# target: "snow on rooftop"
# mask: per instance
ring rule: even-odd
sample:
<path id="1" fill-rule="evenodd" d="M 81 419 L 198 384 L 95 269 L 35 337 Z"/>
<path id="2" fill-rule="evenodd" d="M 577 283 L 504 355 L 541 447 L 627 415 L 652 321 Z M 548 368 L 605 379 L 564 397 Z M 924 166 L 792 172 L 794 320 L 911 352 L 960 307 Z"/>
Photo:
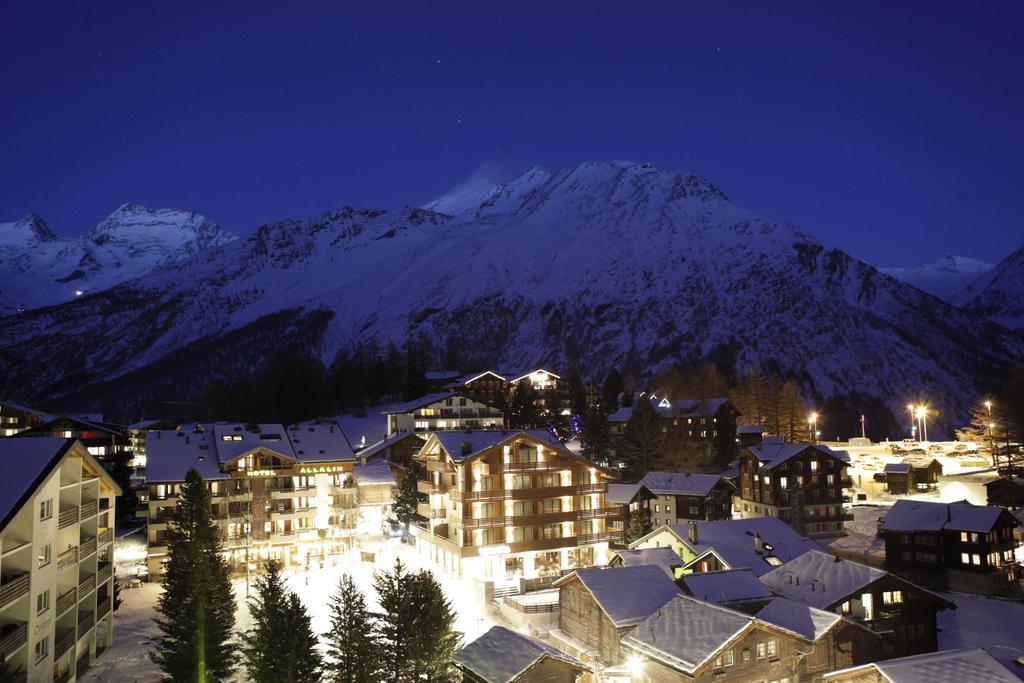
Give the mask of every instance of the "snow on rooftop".
<path id="1" fill-rule="evenodd" d="M 876 671 L 891 683 L 972 683 L 976 681 L 988 683 L 1019 683 L 1021 679 L 1003 665 L 994 657 L 982 648 L 942 651 L 888 660 L 825 674 L 825 680 L 850 680 L 849 674 Z"/>
<path id="2" fill-rule="evenodd" d="M 464 646 L 454 657 L 456 663 L 488 683 L 509 683 L 544 657 L 551 657 L 569 663 L 582 669 L 583 665 L 576 659 L 545 643 L 502 626 L 494 626 L 479 638 Z"/>
<path id="3" fill-rule="evenodd" d="M 407 402 L 394 405 L 386 410 L 382 411 L 382 414 L 388 414 L 409 413 L 419 408 L 451 398 L 461 395 L 453 392 L 441 392 L 439 393 L 429 394 Z"/>
<path id="4" fill-rule="evenodd" d="M 797 455 L 802 453 L 809 449 L 813 449 L 824 456 L 831 457 L 846 462 L 849 458 L 845 451 L 835 451 L 826 446 L 818 444 L 794 443 L 781 443 L 765 439 L 760 445 L 748 447 L 748 451 L 754 455 L 764 466 L 770 469 L 775 467 Z"/>
<path id="5" fill-rule="evenodd" d="M 257 448 L 263 448 L 292 459 L 296 458 L 283 425 L 277 424 L 264 424 L 252 425 L 240 423 L 217 423 L 212 427 L 217 450 L 217 455 L 221 463 L 227 463 Z"/>
<path id="6" fill-rule="evenodd" d="M 452 430 L 431 432 L 432 436 L 436 437 L 453 461 L 458 462 L 472 457 L 500 443 L 525 435 L 563 450 L 564 446 L 546 430 L 507 431 L 503 430 L 480 430 L 466 431 Z"/>
<path id="7" fill-rule="evenodd" d="M 909 473 L 911 466 L 910 464 L 902 463 L 887 463 L 882 470 L 886 473 Z"/>
<path id="8" fill-rule="evenodd" d="M 680 595 L 670 601 L 648 617 L 622 639 L 623 645 L 688 673 L 693 672 L 712 657 L 728 642 L 740 634 L 753 623 L 754 618 L 741 612 Z"/>
<path id="9" fill-rule="evenodd" d="M 339 425 L 333 422 L 308 422 L 287 427 L 287 435 L 296 458 L 301 462 L 345 461 L 356 459 L 351 446 Z"/>
<path id="10" fill-rule="evenodd" d="M 685 473 L 654 471 L 646 474 L 639 483 L 656 495 L 692 495 L 705 496 L 722 480 L 720 475 Z"/>
<path id="11" fill-rule="evenodd" d="M 842 619 L 840 615 L 781 597 L 776 597 L 756 614 L 758 619 L 788 631 L 799 635 L 811 641 L 817 640 Z"/>
<path id="12" fill-rule="evenodd" d="M 902 499 L 897 500 L 883 519 L 882 530 L 914 532 L 919 531 L 936 531 L 947 530 L 985 533 L 991 530 L 1004 511 L 1003 507 L 973 505 L 965 501 L 946 503 Z"/>
<path id="13" fill-rule="evenodd" d="M 709 602 L 727 604 L 758 600 L 767 600 L 772 598 L 772 593 L 762 584 L 751 570 L 745 568 L 711 572 L 700 572 L 684 575 L 681 580 L 688 591 L 695 598 Z"/>
<path id="14" fill-rule="evenodd" d="M 629 504 L 640 488 L 640 484 L 619 484 L 609 483 L 605 497 L 606 502 L 614 504 Z"/>
<path id="15" fill-rule="evenodd" d="M 665 547 L 613 551 L 619 559 L 622 566 L 654 565 L 662 568 L 669 577 L 674 579 L 674 568 L 681 568 L 684 563 L 672 548 Z"/>
<path id="16" fill-rule="evenodd" d="M 759 577 L 761 582 L 776 594 L 820 608 L 828 608 L 871 583 L 887 575 L 886 571 L 848 560 L 844 560 L 820 551 L 810 551 Z"/>
<path id="17" fill-rule="evenodd" d="M 632 625 L 646 618 L 656 610 L 681 592 L 678 587 L 665 573 L 661 567 L 654 565 L 637 565 L 612 568 L 590 568 L 576 570 L 575 575 L 592 595 L 617 628 Z"/>
<path id="18" fill-rule="evenodd" d="M 183 482 L 189 469 L 196 468 L 205 480 L 227 479 L 228 475 L 220 471 L 218 456 L 213 434 L 213 425 L 197 426 L 199 431 L 194 429 L 182 430 L 162 430 L 146 432 L 147 465 L 146 470 L 147 480 L 157 482 Z"/>
<path id="19" fill-rule="evenodd" d="M 697 543 L 688 540 L 688 524 L 669 525 L 670 531 L 692 548 L 698 556 L 712 550 L 732 569 L 749 568 L 758 576 L 785 562 L 812 550 L 821 550 L 821 546 L 811 539 L 804 537 L 779 518 L 764 517 L 763 518 L 733 519 L 697 522 Z M 757 550 L 757 537 L 760 538 L 761 550 Z"/>
<path id="20" fill-rule="evenodd" d="M 395 480 L 389 464 L 383 457 L 369 460 L 365 464 L 357 463 L 354 468 L 354 476 L 357 486 L 384 485 L 395 485 Z"/>
<path id="21" fill-rule="evenodd" d="M 23 497 L 31 493 L 36 483 L 50 468 L 59 454 L 74 440 L 54 437 L 35 437 L 25 438 L 9 437 L 0 439 L 0 460 L 4 473 L 0 480 L 0 521 L 7 522 L 9 516 L 15 513 Z"/>
<path id="22" fill-rule="evenodd" d="M 727 398 L 687 399 L 672 400 L 654 395 L 639 396 L 635 401 L 649 400 L 657 413 L 662 417 L 711 416 L 715 415 L 727 402 Z M 627 422 L 632 415 L 633 406 L 623 406 L 608 416 L 608 422 L 617 423 Z"/>

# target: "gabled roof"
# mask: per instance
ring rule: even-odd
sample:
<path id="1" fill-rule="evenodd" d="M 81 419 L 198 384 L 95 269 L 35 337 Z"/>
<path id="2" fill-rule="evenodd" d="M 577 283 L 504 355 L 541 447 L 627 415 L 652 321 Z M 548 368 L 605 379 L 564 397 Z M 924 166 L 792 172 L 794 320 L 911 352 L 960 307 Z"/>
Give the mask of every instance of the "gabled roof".
<path id="1" fill-rule="evenodd" d="M 605 497 L 606 502 L 621 505 L 629 504 L 634 498 L 640 490 L 640 484 L 608 484 L 608 488 Z"/>
<path id="2" fill-rule="evenodd" d="M 356 459 L 350 444 L 339 425 L 332 422 L 307 422 L 299 425 L 293 425 L 286 427 L 287 435 L 296 459 L 302 462 L 348 461 Z"/>
<path id="3" fill-rule="evenodd" d="M 410 401 L 392 406 L 390 409 L 380 412 L 384 415 L 393 414 L 401 414 L 411 412 L 419 408 L 451 398 L 455 397 L 460 394 L 453 392 L 441 392 L 426 395 Z"/>
<path id="4" fill-rule="evenodd" d="M 105 470 L 87 451 L 80 441 L 74 438 L 36 437 L 27 439 L 0 438 L 0 465 L 3 469 L 3 475 L 0 479 L 0 532 L 4 529 L 42 482 L 76 444 L 79 454 L 92 465 L 97 472 L 118 495 L 121 489 Z"/>
<path id="5" fill-rule="evenodd" d="M 744 613 L 698 600 L 688 596 L 679 595 L 644 620 L 621 640 L 623 645 L 688 674 L 693 674 L 728 644 L 753 626 L 755 619 Z"/>
<path id="6" fill-rule="evenodd" d="M 413 432 L 399 432 L 383 439 L 360 450 L 358 454 L 360 458 L 370 459 L 382 451 L 406 439 L 416 439 L 420 441 L 420 448 L 425 440 L 419 433 Z"/>
<path id="7" fill-rule="evenodd" d="M 381 457 L 368 460 L 365 465 L 360 463 L 356 463 L 353 473 L 357 486 L 388 485 L 392 486 L 396 484 L 393 472 L 389 463 L 385 458 Z"/>
<path id="8" fill-rule="evenodd" d="M 552 372 L 541 367 L 538 367 L 528 370 L 519 369 L 515 370 L 504 371 L 500 374 L 512 383 L 517 382 L 535 373 L 542 372 L 557 379 L 561 379 L 560 376 Z"/>
<path id="9" fill-rule="evenodd" d="M 876 673 L 891 683 L 965 683 L 979 681 L 987 683 L 1019 683 L 1020 679 L 983 648 L 942 651 L 887 660 L 849 668 L 825 674 L 824 680 L 852 680 L 856 674 Z"/>
<path id="10" fill-rule="evenodd" d="M 640 622 L 681 592 L 678 587 L 665 573 L 661 567 L 654 565 L 636 565 L 611 568 L 592 568 L 580 569 L 556 581 L 553 585 L 558 588 L 571 582 L 574 578 L 578 579 L 594 598 L 596 602 L 617 628 L 623 628 Z"/>
<path id="11" fill-rule="evenodd" d="M 132 424 L 128 425 L 128 429 L 134 431 L 142 431 L 151 430 L 158 427 L 161 427 L 165 429 L 175 426 L 173 424 L 161 419 L 143 419 Z"/>
<path id="12" fill-rule="evenodd" d="M 771 469 L 808 450 L 813 449 L 823 456 L 830 457 L 845 463 L 848 459 L 848 454 L 844 451 L 834 451 L 828 447 L 818 444 L 766 442 L 759 445 L 749 447 L 745 449 L 762 463 L 762 467 Z"/>
<path id="13" fill-rule="evenodd" d="M 674 569 L 683 567 L 684 562 L 671 548 L 665 547 L 614 551 L 616 557 L 621 565 L 626 567 L 644 565 L 651 565 L 660 567 L 669 577 L 674 579 Z"/>
<path id="14" fill-rule="evenodd" d="M 45 433 L 53 429 L 55 424 L 64 421 L 72 424 L 77 431 L 103 431 L 116 436 L 125 436 L 127 432 L 125 426 L 119 424 L 87 419 L 81 416 L 59 415 L 61 416 L 52 416 L 44 422 L 18 433 L 14 436 L 30 437 L 40 433 Z"/>
<path id="15" fill-rule="evenodd" d="M 493 371 L 488 370 L 479 372 L 472 373 L 459 377 L 446 386 L 449 388 L 458 388 L 483 377 L 486 375 L 492 375 L 497 379 L 505 382 L 509 381 L 505 376 Z"/>
<path id="16" fill-rule="evenodd" d="M 947 607 L 954 607 L 950 602 L 887 572 L 861 563 L 843 559 L 818 551 L 810 551 L 761 576 L 760 581 L 775 594 L 822 609 L 828 609 L 859 593 L 871 583 L 888 576 L 919 593 L 930 595 Z"/>
<path id="17" fill-rule="evenodd" d="M 460 667 L 470 672 L 487 683 L 507 683 L 514 680 L 547 656 L 581 669 L 585 666 L 575 658 L 543 642 L 501 626 L 494 626 L 479 638 L 466 645 L 454 655 L 454 661 Z"/>
<path id="18" fill-rule="evenodd" d="M 241 423 L 217 423 L 212 426 L 216 443 L 217 457 L 221 464 L 226 464 L 257 449 L 272 451 L 291 460 L 297 459 L 290 443 L 284 426 L 279 424 L 267 424 L 249 425 Z"/>
<path id="19" fill-rule="evenodd" d="M 471 459 L 492 448 L 521 437 L 526 437 L 558 450 L 564 455 L 577 459 L 582 459 L 570 451 L 546 430 L 528 430 L 516 431 L 494 430 L 476 430 L 472 431 L 453 430 L 431 432 L 421 452 L 427 448 L 432 441 L 437 441 L 453 462 L 458 463 Z M 598 469 L 603 469 L 596 465 L 592 465 Z"/>
<path id="20" fill-rule="evenodd" d="M 888 463 L 883 467 L 883 472 L 888 473 L 892 473 L 905 474 L 910 472 L 911 466 L 905 463 Z"/>
<path id="21" fill-rule="evenodd" d="M 642 395 L 635 398 L 634 405 L 639 401 L 646 400 L 650 401 L 656 413 L 662 418 L 677 417 L 688 417 L 713 416 L 728 402 L 728 398 L 686 399 L 671 400 L 653 395 Z M 633 406 L 625 406 L 620 408 L 608 417 L 608 422 L 615 423 L 627 422 L 632 415 Z"/>
<path id="22" fill-rule="evenodd" d="M 647 473 L 639 483 L 656 495 L 687 495 L 706 496 L 717 485 L 724 480 L 720 475 L 667 472 L 656 471 Z M 732 489 L 731 483 L 725 482 Z"/>
<path id="23" fill-rule="evenodd" d="M 680 579 L 684 588 L 691 596 L 704 601 L 727 605 L 737 603 L 772 599 L 772 594 L 757 578 L 749 568 L 710 572 L 702 572 L 687 574 Z"/>
<path id="24" fill-rule="evenodd" d="M 146 472 L 147 482 L 183 482 L 189 469 L 196 468 L 204 479 L 211 480 L 227 479 L 228 475 L 220 470 L 213 425 L 198 425 L 194 428 L 186 430 L 163 430 L 146 432 L 146 443 L 147 461 Z"/>
<path id="25" fill-rule="evenodd" d="M 812 642 L 818 640 L 843 619 L 840 615 L 777 596 L 756 614 L 757 619 L 798 635 Z"/>
<path id="26" fill-rule="evenodd" d="M 881 530 L 906 532 L 951 530 L 983 533 L 990 532 L 1005 511 L 1003 507 L 973 505 L 965 501 L 945 503 L 901 499 L 897 501 L 883 518 Z"/>
<path id="27" fill-rule="evenodd" d="M 434 381 L 453 380 L 460 377 L 460 373 L 457 371 L 449 371 L 428 371 L 424 373 L 424 378 L 428 381 Z"/>

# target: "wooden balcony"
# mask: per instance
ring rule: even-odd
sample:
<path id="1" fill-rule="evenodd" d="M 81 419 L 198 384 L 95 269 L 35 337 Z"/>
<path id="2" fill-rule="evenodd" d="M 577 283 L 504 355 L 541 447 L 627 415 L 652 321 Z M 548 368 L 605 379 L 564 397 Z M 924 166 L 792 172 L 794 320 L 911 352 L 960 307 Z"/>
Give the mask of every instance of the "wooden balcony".
<path id="1" fill-rule="evenodd" d="M 539 526 L 570 521 L 574 521 L 577 519 L 578 511 L 570 510 L 568 511 L 546 512 L 518 515 L 514 515 L 506 518 L 506 526 Z"/>
<path id="2" fill-rule="evenodd" d="M 27 572 L 0 585 L 0 608 L 4 607 L 27 594 L 29 592 L 30 576 Z"/>
<path id="3" fill-rule="evenodd" d="M 70 566 L 76 565 L 78 561 L 78 547 L 72 547 L 58 555 L 57 563 L 58 571 Z"/>
<path id="4" fill-rule="evenodd" d="M 576 486 L 559 486 L 557 487 L 535 487 L 519 489 L 511 489 L 509 493 L 511 499 L 545 498 L 549 498 L 575 495 L 577 488 Z"/>
<path id="5" fill-rule="evenodd" d="M 622 510 L 621 506 L 610 506 L 608 507 L 587 509 L 579 510 L 577 518 L 581 520 L 602 519 L 602 518 L 617 517 L 622 514 Z"/>
<path id="6" fill-rule="evenodd" d="M 92 517 L 96 515 L 98 511 L 98 502 L 95 500 L 83 502 L 81 509 L 81 519 L 84 520 Z"/>
<path id="7" fill-rule="evenodd" d="M 96 589 L 96 575 L 91 575 L 80 581 L 78 588 L 79 596 L 83 598 Z"/>
<path id="8" fill-rule="evenodd" d="M 606 483 L 577 484 L 575 487 L 576 492 L 580 494 L 597 493 L 602 493 L 606 491 L 607 487 Z"/>
<path id="9" fill-rule="evenodd" d="M 508 526 L 507 522 L 510 518 L 503 516 L 496 517 L 476 518 L 464 518 L 462 522 L 463 529 L 468 530 L 484 528 L 495 528 Z"/>
<path id="10" fill-rule="evenodd" d="M 56 639 L 54 647 L 54 658 L 58 659 L 72 649 L 76 641 L 76 634 L 74 628 L 68 628 L 60 632 Z"/>
<path id="11" fill-rule="evenodd" d="M 76 505 L 65 509 L 62 509 L 59 514 L 58 525 L 60 529 L 66 528 L 78 522 L 79 520 L 79 509 Z"/>
<path id="12" fill-rule="evenodd" d="M 10 632 L 0 640 L 0 657 L 9 657 L 27 643 L 27 623 L 20 623 L 14 630 Z"/>
<path id="13" fill-rule="evenodd" d="M 555 461 L 545 461 L 541 462 L 507 462 L 502 465 L 505 472 L 546 472 L 566 470 L 571 469 L 571 465 L 563 462 Z"/>
<path id="14" fill-rule="evenodd" d="M 500 500 L 505 497 L 505 489 L 496 489 L 485 491 L 463 491 L 453 488 L 450 492 L 455 499 L 463 501 L 477 501 Z"/>
<path id="15" fill-rule="evenodd" d="M 69 609 L 75 605 L 77 601 L 77 590 L 74 586 L 56 599 L 56 615 L 59 617 Z"/>
<path id="16" fill-rule="evenodd" d="M 112 566 L 109 562 L 104 565 L 101 565 L 96 575 L 97 586 L 108 582 L 111 578 L 112 574 Z"/>
<path id="17" fill-rule="evenodd" d="M 113 540 L 113 529 L 105 529 L 98 534 L 97 539 L 98 546 L 101 547 L 112 542 Z"/>
<path id="18" fill-rule="evenodd" d="M 585 545 L 603 542 L 622 541 L 622 530 L 614 530 L 588 534 L 579 534 L 577 537 L 577 545 Z"/>
<path id="19" fill-rule="evenodd" d="M 96 537 L 91 537 L 80 543 L 79 548 L 79 559 L 84 560 L 96 552 Z"/>

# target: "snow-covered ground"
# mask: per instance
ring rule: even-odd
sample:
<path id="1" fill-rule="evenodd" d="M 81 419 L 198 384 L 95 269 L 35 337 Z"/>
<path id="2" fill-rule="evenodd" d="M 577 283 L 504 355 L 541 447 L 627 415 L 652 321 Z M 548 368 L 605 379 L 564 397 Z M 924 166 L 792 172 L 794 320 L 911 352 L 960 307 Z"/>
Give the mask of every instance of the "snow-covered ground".
<path id="1" fill-rule="evenodd" d="M 333 562 L 309 570 L 289 568 L 285 573 L 288 586 L 301 596 L 312 617 L 314 631 L 324 634 L 329 628 L 330 596 L 334 593 L 343 572 L 350 574 L 367 596 L 371 609 L 377 609 L 375 592 L 372 587 L 373 571 L 392 567 L 395 559 L 400 559 L 411 569 L 428 568 L 434 571 L 457 615 L 456 627 L 464 636 L 464 642 L 472 641 L 495 624 L 509 625 L 475 599 L 470 581 L 446 576 L 423 561 L 411 545 L 402 544 L 399 539 L 391 539 L 362 548 L 376 553 L 376 561 L 372 564 L 361 561 L 360 549 L 348 552 Z M 80 676 L 78 680 L 101 682 L 112 681 L 137 682 L 159 680 L 159 671 L 149 658 L 152 645 L 159 632 L 152 620 L 161 590 L 159 583 L 143 583 L 138 588 L 122 591 L 124 602 L 115 615 L 115 630 L 114 645 L 98 658 L 96 666 Z M 246 591 L 244 578 L 233 581 L 238 606 L 236 629 L 240 633 L 252 625 L 245 600 Z"/>
<path id="2" fill-rule="evenodd" d="M 965 647 L 1009 646 L 1024 651 L 1024 629 L 1019 628 L 1024 622 L 1024 603 L 1013 601 L 951 593 L 943 595 L 957 604 L 957 609 L 939 612 L 937 622 L 940 630 L 938 640 L 940 649 L 951 649 Z"/>

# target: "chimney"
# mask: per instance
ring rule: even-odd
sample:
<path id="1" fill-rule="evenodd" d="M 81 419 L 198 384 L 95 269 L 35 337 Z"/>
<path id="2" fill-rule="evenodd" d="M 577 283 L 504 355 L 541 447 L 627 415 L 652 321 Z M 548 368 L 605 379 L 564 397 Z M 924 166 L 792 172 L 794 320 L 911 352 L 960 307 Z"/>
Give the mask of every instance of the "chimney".
<path id="1" fill-rule="evenodd" d="M 795 585 L 799 586 L 799 576 L 796 576 L 794 577 Z"/>
<path id="2" fill-rule="evenodd" d="M 461 444 L 461 455 L 466 456 L 470 454 L 472 447 L 470 442 L 464 441 Z"/>
<path id="3" fill-rule="evenodd" d="M 947 523 L 951 522 L 951 509 L 949 505 L 947 505 L 946 515 L 946 519 Z"/>
<path id="4" fill-rule="evenodd" d="M 763 544 L 759 532 L 755 532 L 753 540 L 754 548 L 755 552 L 759 554 L 763 552 Z"/>
<path id="5" fill-rule="evenodd" d="M 694 544 L 698 543 L 698 532 L 697 523 L 692 520 L 688 522 L 688 529 L 687 533 L 688 539 L 690 543 Z"/>

